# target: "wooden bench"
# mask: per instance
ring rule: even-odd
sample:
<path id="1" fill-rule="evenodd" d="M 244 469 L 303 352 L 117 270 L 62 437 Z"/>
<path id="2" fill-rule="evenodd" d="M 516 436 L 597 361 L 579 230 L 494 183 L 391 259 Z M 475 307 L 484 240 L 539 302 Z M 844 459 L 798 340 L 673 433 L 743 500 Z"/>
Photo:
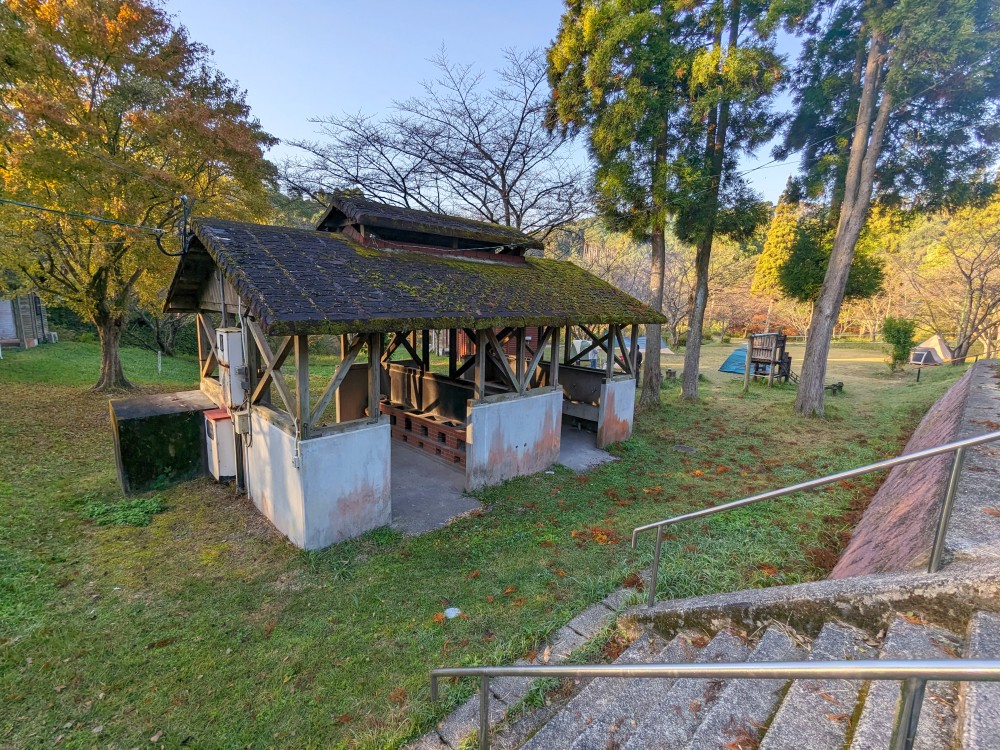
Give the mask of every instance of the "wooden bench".
<path id="1" fill-rule="evenodd" d="M 464 425 L 458 425 L 452 421 L 443 419 L 430 414 L 422 413 L 404 406 L 383 401 L 380 406 L 381 412 L 389 417 L 392 437 L 421 450 L 448 463 L 464 467 L 466 463 L 466 430 Z"/>

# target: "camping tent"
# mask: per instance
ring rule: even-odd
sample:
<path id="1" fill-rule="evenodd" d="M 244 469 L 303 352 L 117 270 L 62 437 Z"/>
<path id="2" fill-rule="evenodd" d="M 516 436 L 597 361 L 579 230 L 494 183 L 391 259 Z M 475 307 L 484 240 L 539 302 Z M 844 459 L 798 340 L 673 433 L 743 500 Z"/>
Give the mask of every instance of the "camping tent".
<path id="1" fill-rule="evenodd" d="M 931 365 L 939 365 L 952 360 L 954 355 L 951 349 L 940 334 L 935 334 L 911 350 L 910 357 L 910 363 L 924 366 Z"/>
<path id="2" fill-rule="evenodd" d="M 747 347 L 744 345 L 734 350 L 727 358 L 719 369 L 720 372 L 742 375 L 745 373 L 747 352 Z"/>

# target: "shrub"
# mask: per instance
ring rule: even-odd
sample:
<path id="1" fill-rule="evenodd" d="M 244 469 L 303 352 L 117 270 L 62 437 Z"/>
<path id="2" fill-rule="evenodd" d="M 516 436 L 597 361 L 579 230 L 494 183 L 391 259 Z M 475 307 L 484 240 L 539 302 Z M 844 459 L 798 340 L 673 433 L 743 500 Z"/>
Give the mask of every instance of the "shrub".
<path id="1" fill-rule="evenodd" d="M 883 324 L 883 339 L 891 347 L 889 367 L 892 372 L 899 371 L 909 360 L 911 350 L 915 344 L 915 333 L 916 323 L 913 319 L 886 317 Z"/>

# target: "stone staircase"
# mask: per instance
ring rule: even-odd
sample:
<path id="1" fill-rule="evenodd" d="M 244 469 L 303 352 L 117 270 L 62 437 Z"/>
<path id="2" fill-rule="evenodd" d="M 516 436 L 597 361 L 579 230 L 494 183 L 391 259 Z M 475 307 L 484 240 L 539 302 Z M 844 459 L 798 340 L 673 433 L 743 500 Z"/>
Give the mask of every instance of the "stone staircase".
<path id="1" fill-rule="evenodd" d="M 577 684 L 575 694 L 525 742 L 512 743 L 500 730 L 493 745 L 497 747 L 521 747 L 525 750 L 641 750 L 883 750 L 888 747 L 901 690 L 899 682 L 809 679 L 787 682 L 779 680 L 636 679 L 601 678 Z M 616 660 L 620 663 L 757 662 L 811 660 L 994 658 L 1000 651 L 1000 615 L 976 611 L 961 634 L 924 621 L 918 615 L 894 613 L 873 632 L 830 619 L 812 636 L 775 621 L 750 634 L 732 624 L 707 634 L 703 630 L 681 629 L 666 637 L 653 628 L 641 636 Z M 925 692 L 915 747 L 924 750 L 1000 748 L 1000 683 L 930 683 Z"/>

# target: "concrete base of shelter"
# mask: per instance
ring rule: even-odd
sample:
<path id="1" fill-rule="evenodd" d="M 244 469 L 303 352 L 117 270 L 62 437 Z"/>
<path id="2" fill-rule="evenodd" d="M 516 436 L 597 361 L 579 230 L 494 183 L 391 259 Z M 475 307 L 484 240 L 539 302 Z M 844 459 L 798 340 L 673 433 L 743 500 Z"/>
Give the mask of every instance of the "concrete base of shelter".
<path id="1" fill-rule="evenodd" d="M 487 397 L 473 404 L 469 410 L 468 440 L 466 449 L 467 475 L 466 487 L 471 490 L 544 470 L 559 461 L 562 411 L 562 392 L 558 388 L 544 387 L 531 390 L 525 395 L 509 394 Z"/>
<path id="2" fill-rule="evenodd" d="M 628 439 L 631 435 L 633 426 L 635 406 L 636 382 L 632 375 L 623 375 L 606 379 L 601 387 L 601 394 L 598 409 L 598 424 L 596 444 L 597 448 L 603 448 L 613 443 Z"/>
<path id="3" fill-rule="evenodd" d="M 424 452 L 397 441 L 392 442 L 391 486 L 392 490 L 392 527 L 406 534 L 421 534 L 444 526 L 457 517 L 482 507 L 481 503 L 464 493 L 466 477 L 463 469 L 436 459 Z"/>
<path id="4" fill-rule="evenodd" d="M 363 422 L 345 423 L 320 435 L 299 442 L 281 426 L 265 418 L 258 408 L 252 415 L 252 440 L 246 454 L 248 492 L 257 508 L 295 545 L 304 549 L 320 549 L 390 523 L 391 517 L 390 427 L 386 419 L 374 425 Z"/>

